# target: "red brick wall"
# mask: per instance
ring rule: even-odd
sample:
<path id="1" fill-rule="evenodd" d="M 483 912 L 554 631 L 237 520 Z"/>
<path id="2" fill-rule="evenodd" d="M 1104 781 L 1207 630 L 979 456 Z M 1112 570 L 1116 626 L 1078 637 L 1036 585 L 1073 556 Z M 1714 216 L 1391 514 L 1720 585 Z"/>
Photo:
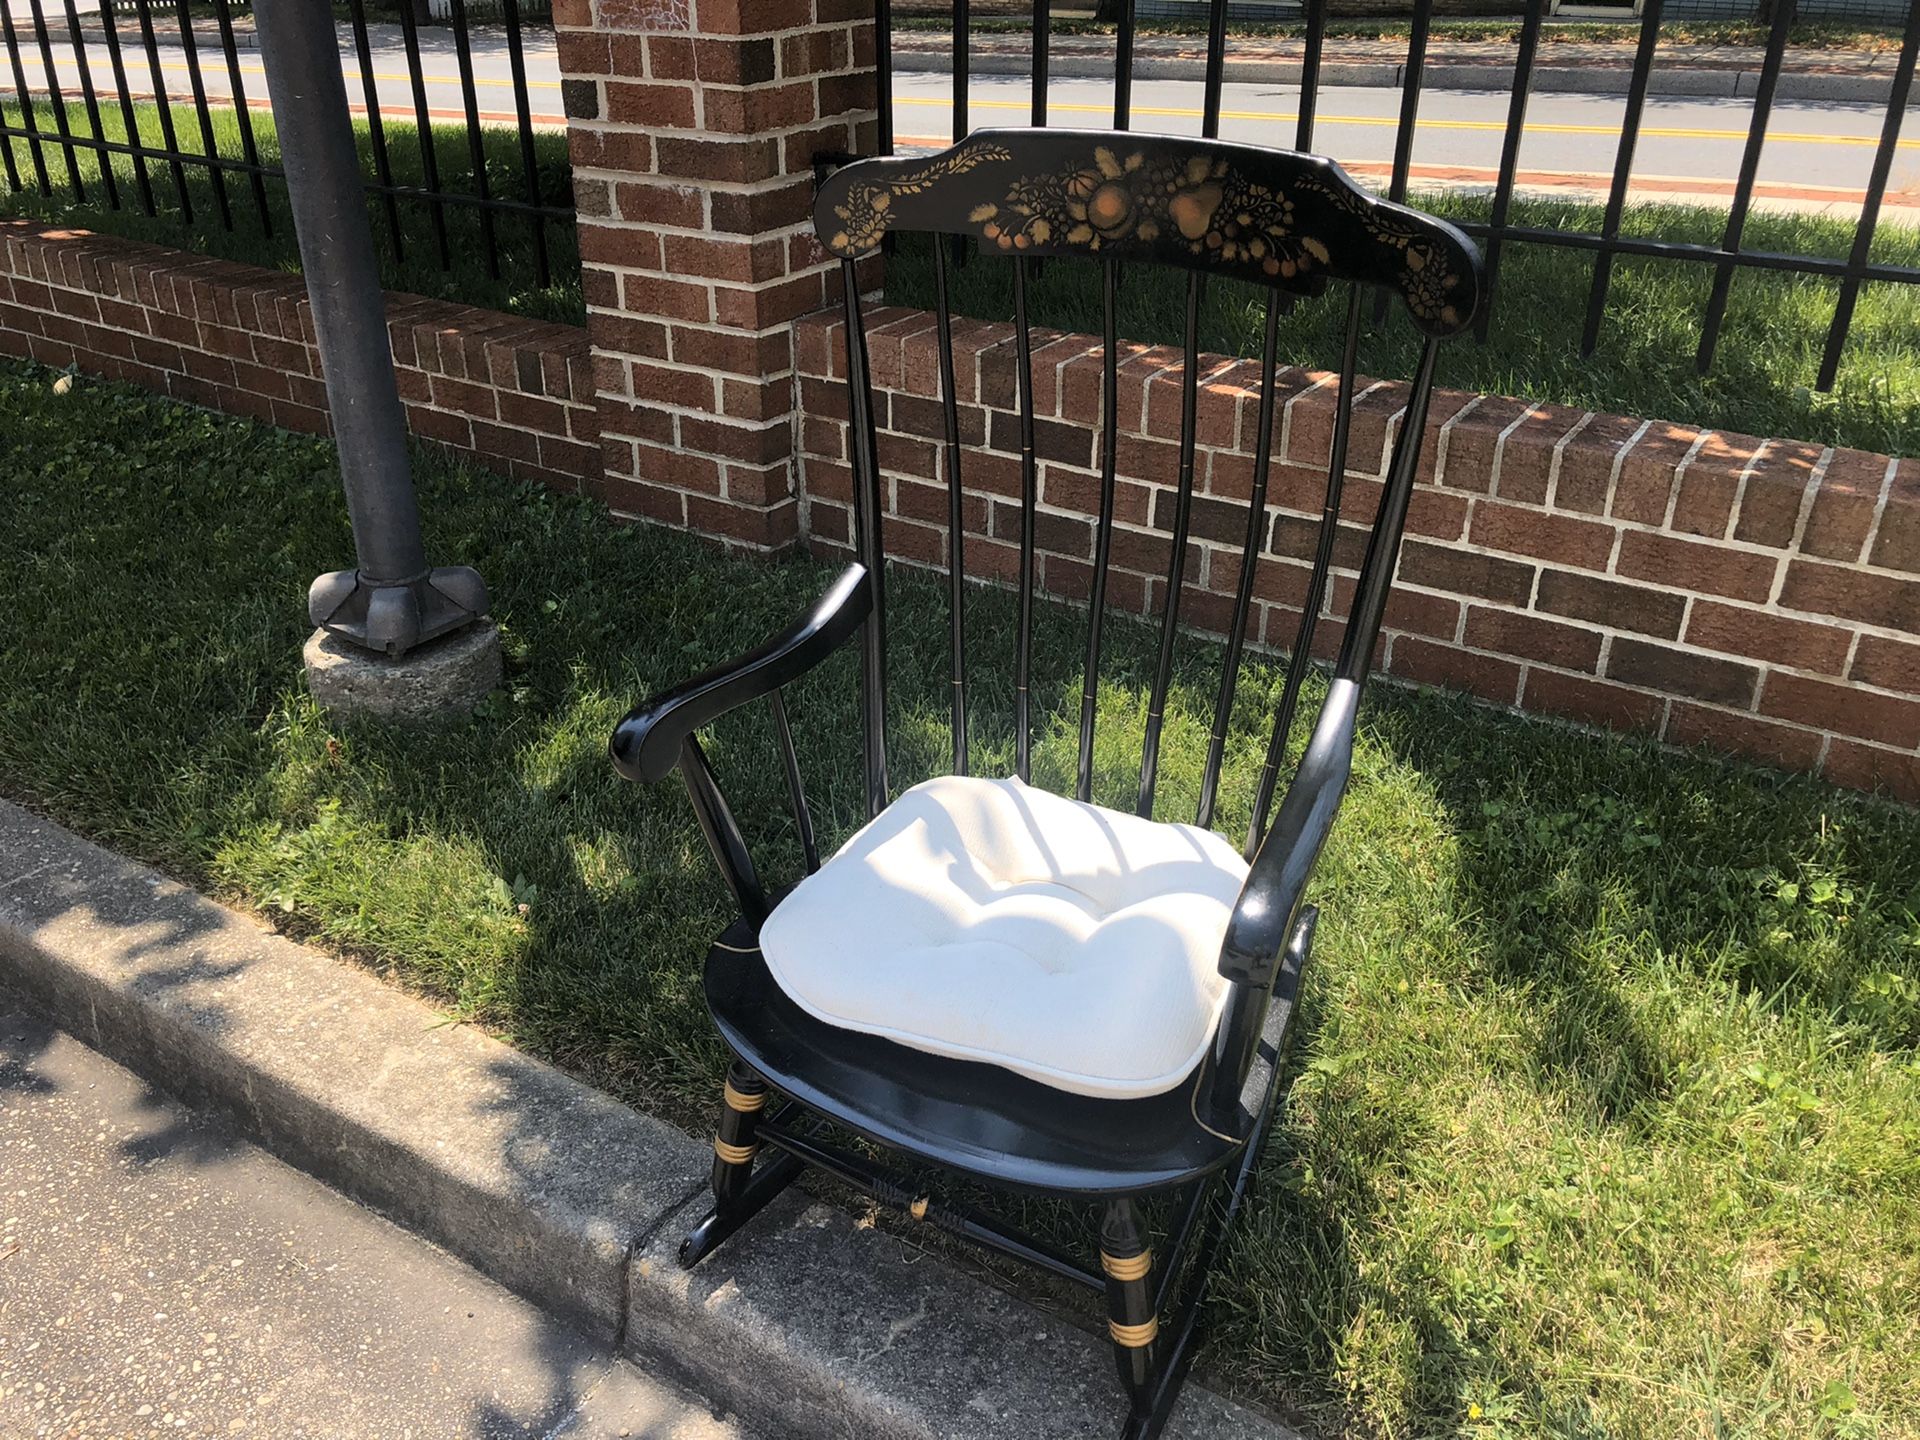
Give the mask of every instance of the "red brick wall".
<path id="1" fill-rule="evenodd" d="M 0 351 L 136 383 L 180 399 L 311 433 L 325 434 L 331 426 L 301 277 L 30 221 L 0 221 Z M 388 295 L 389 331 L 411 432 L 470 455 L 490 468 L 575 489 L 598 476 L 600 452 L 585 331 L 409 295 Z"/>
<path id="2" fill-rule="evenodd" d="M 1389 676 L 1466 691 L 1495 704 L 1698 743 L 1920 802 L 1920 461 L 1437 391 L 1380 663 Z M 933 318 L 922 311 L 881 310 L 869 321 L 892 554 L 915 563 L 946 564 L 946 511 Z M 1041 584 L 1053 593 L 1080 598 L 1088 588 L 1098 485 L 1099 345 L 1091 336 L 1035 335 Z M 1179 352 L 1136 346 L 1119 367 L 1121 416 L 1111 604 L 1157 614 L 1164 594 L 1178 448 Z M 1197 487 L 1182 617 L 1217 632 L 1229 622 L 1250 491 L 1259 376 L 1255 363 L 1207 357 L 1198 413 Z M 1305 593 L 1333 418 L 1334 376 L 1291 370 L 1284 378 L 1250 641 L 1278 649 L 1290 645 Z M 1019 469 L 1010 327 L 961 321 L 956 336 L 963 441 L 986 443 L 964 455 L 970 575 L 1009 581 L 1017 572 Z M 842 325 L 823 314 L 797 323 L 804 530 L 815 550 L 844 550 L 850 535 Z M 1356 409 L 1335 582 L 1316 644 L 1333 653 L 1406 389 L 1384 382 L 1363 390 Z"/>
<path id="3" fill-rule="evenodd" d="M 1386 674 L 1470 692 L 1492 703 L 1701 744 L 1920 800 L 1920 462 L 1440 391 L 1381 655 Z M 302 283 L 294 277 L 108 237 L 0 221 L 0 351 L 131 381 L 186 400 L 320 434 L 328 427 Z M 393 294 L 389 325 L 411 429 L 502 472 L 599 493 L 601 451 L 586 331 Z M 1041 584 L 1055 594 L 1083 597 L 1089 581 L 1101 373 L 1097 342 L 1083 335 L 1036 336 Z M 870 335 L 889 500 L 888 549 L 910 563 L 946 563 L 933 320 L 921 311 L 875 311 Z M 1136 345 L 1123 362 L 1112 603 L 1147 615 L 1162 604 L 1178 434 L 1179 353 Z M 1228 623 L 1250 483 L 1258 376 L 1252 363 L 1208 357 L 1199 413 L 1199 465 L 1184 617 L 1214 631 Z M 1289 644 L 1302 601 L 1332 422 L 1333 377 L 1294 370 L 1285 377 L 1250 639 L 1273 649 Z M 966 456 L 969 573 L 1005 581 L 1016 575 L 1019 482 L 1009 327 L 961 321 L 959 366 Z M 796 530 L 818 551 L 845 549 L 850 532 L 841 326 L 827 313 L 793 324 Z M 1343 544 L 1319 645 L 1331 654 L 1405 391 L 1389 382 L 1365 389 L 1356 410 Z M 692 516 L 672 521 L 738 545 L 737 526 Z"/>
<path id="4" fill-rule="evenodd" d="M 556 0 L 553 11 L 566 107 L 605 472 L 596 492 L 618 513 L 692 528 L 749 549 L 778 550 L 797 543 L 799 503 L 794 488 L 792 322 L 836 295 L 834 266 L 811 235 L 812 163 L 819 152 L 872 152 L 876 135 L 873 12 L 870 0 Z"/>

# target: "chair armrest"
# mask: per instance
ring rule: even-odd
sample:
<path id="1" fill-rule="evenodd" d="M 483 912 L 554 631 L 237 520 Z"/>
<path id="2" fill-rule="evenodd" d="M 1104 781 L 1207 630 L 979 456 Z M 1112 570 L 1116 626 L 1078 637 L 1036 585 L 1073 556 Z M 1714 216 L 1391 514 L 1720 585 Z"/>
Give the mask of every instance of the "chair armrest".
<path id="1" fill-rule="evenodd" d="M 871 611 L 872 597 L 866 568 L 856 563 L 848 567 L 805 616 L 755 650 L 735 660 L 713 668 L 636 706 L 617 726 L 610 743 L 615 768 L 628 780 L 656 782 L 673 772 L 687 738 L 698 729 L 739 706 L 765 695 L 808 672 L 853 634 Z"/>
<path id="2" fill-rule="evenodd" d="M 1219 971 L 1226 979 L 1263 987 L 1273 982 L 1281 954 L 1289 940 L 1293 918 L 1340 806 L 1349 779 L 1360 685 L 1353 680 L 1334 680 L 1307 749 L 1267 836 L 1261 843 L 1233 911 L 1222 948 Z"/>

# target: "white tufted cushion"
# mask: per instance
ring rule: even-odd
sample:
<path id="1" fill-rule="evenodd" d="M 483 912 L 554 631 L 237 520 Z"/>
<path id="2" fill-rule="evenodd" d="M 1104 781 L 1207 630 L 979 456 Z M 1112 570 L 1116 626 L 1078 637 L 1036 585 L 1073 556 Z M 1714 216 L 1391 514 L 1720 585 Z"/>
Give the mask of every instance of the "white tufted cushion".
<path id="1" fill-rule="evenodd" d="M 1065 1091 L 1116 1099 L 1168 1091 L 1193 1069 L 1209 1044 L 1227 989 L 1216 968 L 1221 941 L 1247 866 L 1225 839 L 1196 827 L 1155 822 L 1071 800 L 1012 781 L 947 776 L 910 788 L 783 900 L 761 929 L 761 949 L 776 980 L 798 1005 L 829 1023 L 941 1055 L 994 1063 Z"/>

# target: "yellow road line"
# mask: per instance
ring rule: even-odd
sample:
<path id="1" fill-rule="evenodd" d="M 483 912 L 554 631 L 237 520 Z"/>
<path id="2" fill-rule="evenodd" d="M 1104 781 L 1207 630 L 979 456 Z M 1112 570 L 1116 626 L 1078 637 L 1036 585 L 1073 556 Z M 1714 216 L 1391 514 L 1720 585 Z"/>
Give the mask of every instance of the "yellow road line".
<path id="1" fill-rule="evenodd" d="M 1768 130 L 1766 138 L 1773 142 L 1820 145 L 1876 146 L 1878 137 Z M 1643 137 L 1746 141 L 1745 130 L 1643 126 L 1639 133 Z M 1618 126 L 1538 122 L 1529 121 L 1524 127 L 1524 134 L 1573 134 L 1618 137 Z M 1461 130 L 1505 133 L 1506 122 L 1420 118 L 1417 130 Z M 1318 115 L 1317 124 L 1398 128 L 1398 117 Z M 1221 111 L 1221 119 L 1263 122 L 1297 121 L 1297 112 Z M 1134 106 L 1131 113 L 1136 116 L 1200 119 L 1204 112 L 1195 108 Z M 1110 116 L 1111 106 L 1049 102 L 1049 111 Z M 1029 112 L 1029 101 L 970 100 L 970 110 L 990 109 Z M 952 109 L 949 98 L 895 96 L 894 105 Z M 1898 142 L 1901 149 L 1920 149 L 1920 139 L 1904 139 Z"/>

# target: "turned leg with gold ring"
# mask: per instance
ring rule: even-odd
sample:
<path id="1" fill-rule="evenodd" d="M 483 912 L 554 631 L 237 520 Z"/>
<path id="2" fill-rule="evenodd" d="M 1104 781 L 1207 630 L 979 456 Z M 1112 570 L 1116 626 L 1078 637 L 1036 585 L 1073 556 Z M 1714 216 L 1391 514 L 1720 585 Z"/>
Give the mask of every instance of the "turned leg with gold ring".
<path id="1" fill-rule="evenodd" d="M 755 1171 L 758 1122 L 771 1094 L 764 1080 L 737 1060 L 730 1067 L 723 1089 L 723 1105 L 713 1144 L 714 1156 L 711 1175 L 714 1206 L 682 1243 L 680 1254 L 681 1265 L 691 1267 L 725 1240 L 789 1184 L 803 1167 L 792 1156 L 781 1154 Z"/>
<path id="2" fill-rule="evenodd" d="M 1101 1231 L 1101 1264 L 1106 1277 L 1110 1336 L 1113 1341 L 1119 1372 L 1137 1415 L 1151 1406 L 1155 1341 L 1158 1330 L 1152 1287 L 1153 1258 L 1135 1202 L 1122 1198 L 1108 1201 Z"/>
<path id="3" fill-rule="evenodd" d="M 715 1154 L 712 1170 L 712 1188 L 717 1205 L 723 1210 L 738 1202 L 750 1177 L 757 1148 L 756 1130 L 769 1093 L 765 1082 L 737 1060 L 730 1067 L 723 1088 L 723 1106 L 713 1146 Z"/>

